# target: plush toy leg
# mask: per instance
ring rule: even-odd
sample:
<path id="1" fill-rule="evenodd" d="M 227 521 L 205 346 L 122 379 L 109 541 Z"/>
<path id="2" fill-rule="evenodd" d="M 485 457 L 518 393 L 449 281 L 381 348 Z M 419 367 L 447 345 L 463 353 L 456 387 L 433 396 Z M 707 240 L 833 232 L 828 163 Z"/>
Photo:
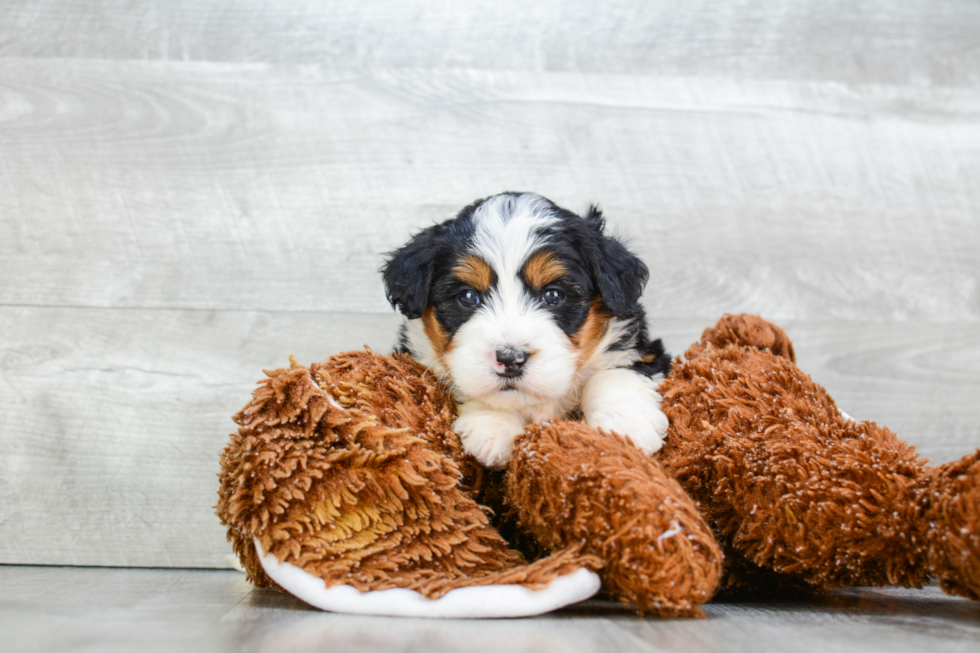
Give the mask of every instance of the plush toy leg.
<path id="1" fill-rule="evenodd" d="M 749 564 L 796 577 L 817 588 L 891 584 L 918 587 L 932 575 L 941 577 L 945 590 L 977 598 L 980 570 L 980 467 L 976 455 L 930 470 L 912 447 L 883 426 L 843 418 L 830 396 L 792 363 L 792 348 L 781 329 L 752 316 L 727 316 L 688 351 L 687 360 L 676 365 L 660 388 L 672 429 L 659 458 L 697 503 L 725 547 Z M 729 583 L 748 579 L 729 576 Z"/>
<path id="2" fill-rule="evenodd" d="M 508 495 L 522 525 L 530 530 L 544 546 L 557 549 L 581 542 L 584 553 L 595 554 L 606 563 L 600 572 L 605 589 L 644 612 L 667 616 L 703 616 L 698 606 L 710 599 L 720 581 L 721 553 L 710 530 L 685 492 L 658 464 L 618 436 L 600 432 L 580 422 L 555 422 L 533 425 L 517 440 L 508 473 Z"/>
<path id="3" fill-rule="evenodd" d="M 909 445 L 901 442 L 890 432 L 867 423 L 857 425 L 846 435 L 823 433 L 801 422 L 766 432 L 765 419 L 747 426 L 744 438 L 704 438 L 705 448 L 676 469 L 678 478 L 704 509 L 721 540 L 751 563 L 780 573 L 795 575 L 814 587 L 829 588 L 857 585 L 895 585 L 918 586 L 927 579 L 926 550 L 918 498 L 923 490 L 926 468 Z M 745 582 L 743 578 L 730 578 L 729 583 Z"/>
<path id="4" fill-rule="evenodd" d="M 942 589 L 948 593 L 965 596 L 980 601 L 980 450 L 959 460 L 941 465 L 929 470 L 929 482 L 921 500 L 929 545 L 929 561 L 930 573 L 939 579 Z"/>

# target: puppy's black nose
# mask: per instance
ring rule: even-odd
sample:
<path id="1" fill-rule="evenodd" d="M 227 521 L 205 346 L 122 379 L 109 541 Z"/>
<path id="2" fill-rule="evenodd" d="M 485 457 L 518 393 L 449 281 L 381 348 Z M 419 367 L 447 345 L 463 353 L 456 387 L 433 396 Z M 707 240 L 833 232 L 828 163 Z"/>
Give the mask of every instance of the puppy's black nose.
<path id="1" fill-rule="evenodd" d="M 523 371 L 523 366 L 527 359 L 527 352 L 518 349 L 510 348 L 505 348 L 496 350 L 497 372 L 498 375 L 508 378 L 515 378 L 521 375 Z"/>

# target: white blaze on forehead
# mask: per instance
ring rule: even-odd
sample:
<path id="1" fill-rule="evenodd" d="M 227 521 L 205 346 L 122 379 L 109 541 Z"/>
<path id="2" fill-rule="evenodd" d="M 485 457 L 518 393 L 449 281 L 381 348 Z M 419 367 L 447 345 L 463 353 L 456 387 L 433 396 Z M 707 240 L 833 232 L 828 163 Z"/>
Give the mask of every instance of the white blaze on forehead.
<path id="1" fill-rule="evenodd" d="M 475 210 L 473 217 L 475 232 L 471 251 L 484 260 L 495 270 L 498 280 L 496 298 L 508 304 L 525 295 L 518 278 L 522 266 L 532 254 L 546 244 L 548 238 L 540 232 L 558 221 L 552 205 L 542 197 L 532 194 L 501 195 L 490 198 Z"/>
<path id="2" fill-rule="evenodd" d="M 446 354 L 445 364 L 458 397 L 477 398 L 495 409 L 519 410 L 544 403 L 551 405 L 568 394 L 576 371 L 576 359 L 573 345 L 538 299 L 526 289 L 520 278 L 521 269 L 529 257 L 547 243 L 547 236 L 540 233 L 560 219 L 549 202 L 536 194 L 494 196 L 489 199 L 472 214 L 475 233 L 469 252 L 486 261 L 496 273 L 496 284 L 484 297 L 479 309 L 458 329 L 453 338 L 454 347 Z M 500 391 L 504 382 L 495 370 L 496 352 L 505 347 L 519 347 L 530 353 L 521 376 L 509 382 L 511 388 L 518 391 Z M 557 409 L 548 414 L 563 412 Z"/>

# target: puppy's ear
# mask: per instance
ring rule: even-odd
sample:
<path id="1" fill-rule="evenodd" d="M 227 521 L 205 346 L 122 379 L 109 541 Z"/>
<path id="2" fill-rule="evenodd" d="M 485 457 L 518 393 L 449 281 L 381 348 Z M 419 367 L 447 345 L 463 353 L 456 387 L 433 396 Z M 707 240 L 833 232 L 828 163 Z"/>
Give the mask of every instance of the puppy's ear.
<path id="1" fill-rule="evenodd" d="M 619 317 L 630 317 L 637 308 L 639 299 L 649 278 L 648 268 L 641 260 L 627 250 L 620 241 L 604 234 L 605 221 L 599 208 L 593 205 L 589 210 L 585 219 L 594 231 L 595 239 L 592 261 L 596 284 L 604 304 L 613 315 Z"/>
<path id="2" fill-rule="evenodd" d="M 410 319 L 420 318 L 428 304 L 435 262 L 440 253 L 440 240 L 434 231 L 438 227 L 434 227 L 422 231 L 415 236 L 403 247 L 387 255 L 387 260 L 381 269 L 387 298 L 392 305 Z"/>

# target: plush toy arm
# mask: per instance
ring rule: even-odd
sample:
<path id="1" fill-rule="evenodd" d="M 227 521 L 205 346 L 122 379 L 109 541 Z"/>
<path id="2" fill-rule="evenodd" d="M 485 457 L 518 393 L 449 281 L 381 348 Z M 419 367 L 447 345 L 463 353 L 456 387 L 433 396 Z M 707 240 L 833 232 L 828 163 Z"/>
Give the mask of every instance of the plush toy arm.
<path id="1" fill-rule="evenodd" d="M 546 547 L 559 548 L 580 542 L 584 552 L 596 555 L 606 562 L 601 572 L 605 589 L 640 611 L 665 616 L 703 616 L 698 606 L 711 598 L 717 586 L 721 570 L 721 554 L 711 532 L 682 488 L 665 474 L 662 468 L 637 448 L 614 434 L 600 432 L 580 422 L 557 421 L 533 425 L 517 440 L 509 468 L 507 489 L 510 503 L 517 509 L 519 521 Z"/>

